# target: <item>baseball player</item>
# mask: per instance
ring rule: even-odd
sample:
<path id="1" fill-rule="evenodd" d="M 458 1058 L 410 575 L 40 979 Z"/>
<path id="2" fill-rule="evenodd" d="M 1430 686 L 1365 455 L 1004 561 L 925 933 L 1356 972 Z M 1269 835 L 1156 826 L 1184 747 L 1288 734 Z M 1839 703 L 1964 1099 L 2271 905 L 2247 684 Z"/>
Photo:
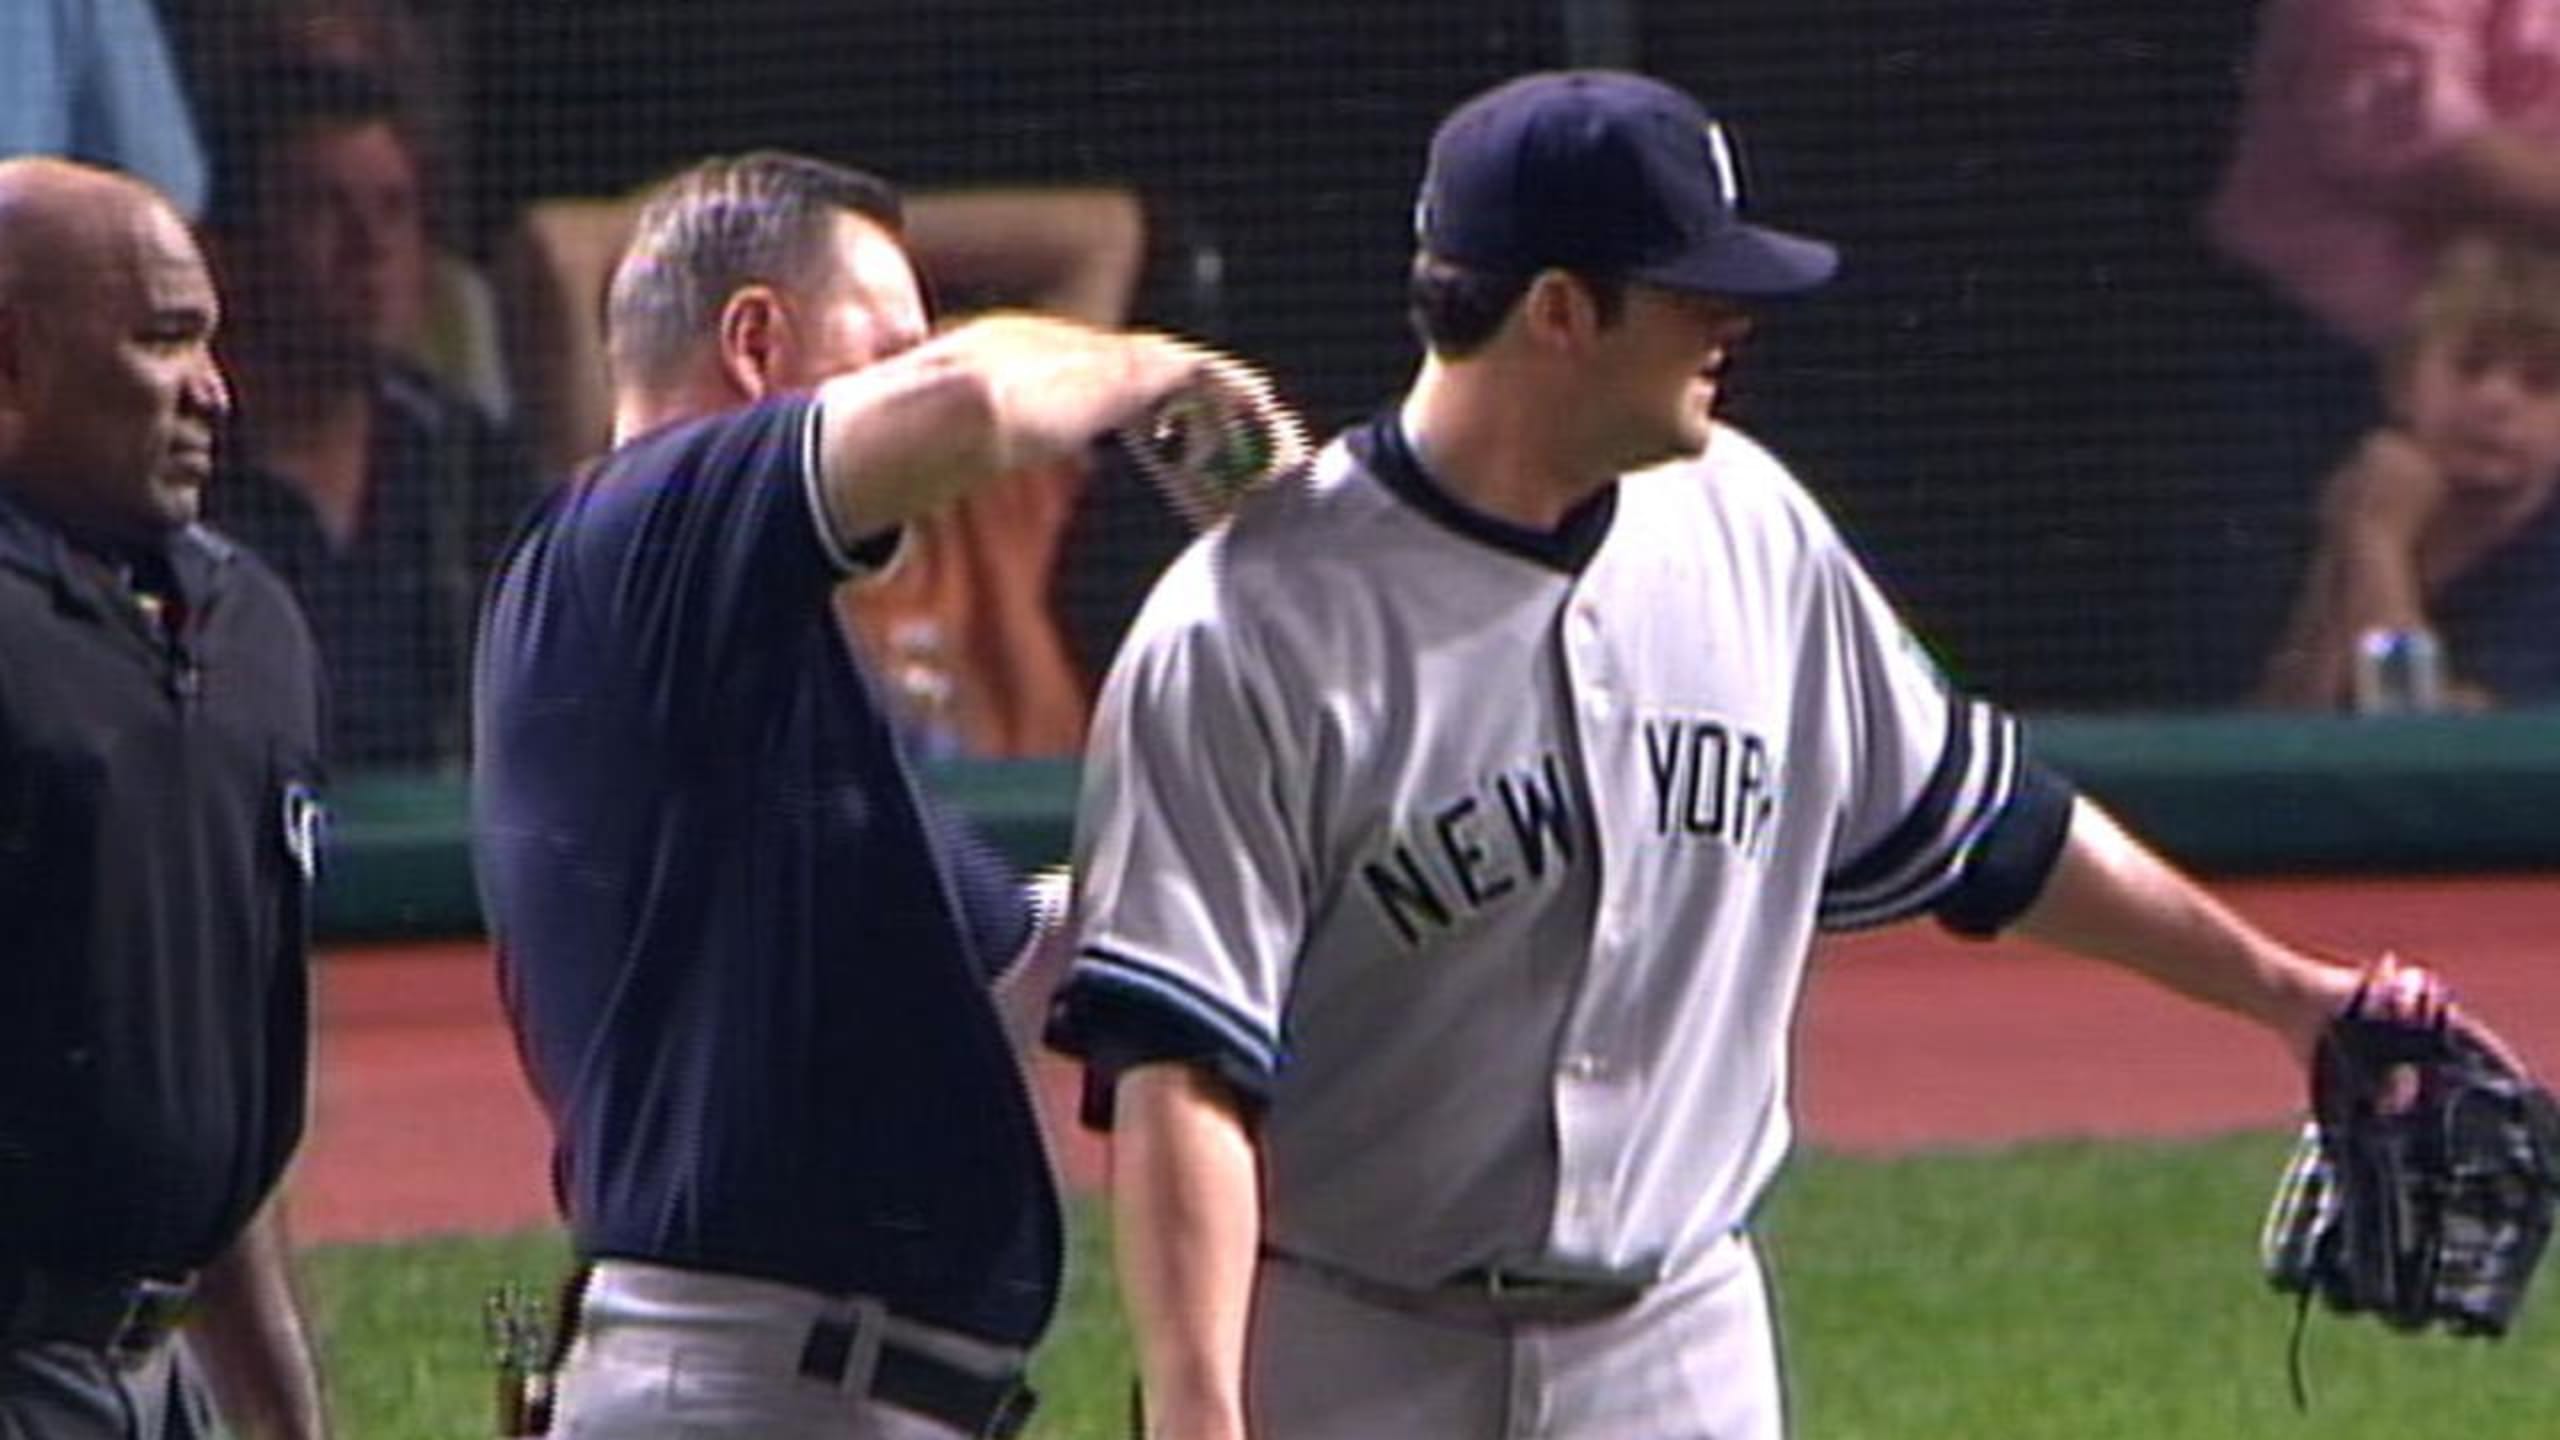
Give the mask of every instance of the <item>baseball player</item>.
<path id="1" fill-rule="evenodd" d="M 1778 459 L 1712 415 L 1722 373 L 1766 300 L 1823 284 L 1832 248 L 1744 220 L 1731 135 L 1687 95 L 1635 74 L 1576 71 L 1523 77 L 1467 102 L 1437 130 L 1420 196 L 1413 311 L 1428 354 L 1402 404 L 1336 439 L 1301 479 L 1254 498 L 1161 577 L 1107 680 L 1089 753 L 1077 839 L 1079 952 L 1050 1034 L 1091 1065 L 1090 1118 L 1115 1125 L 1114 1218 L 1152 1435 L 1184 1440 L 1402 1436 L 1756 1440 L 1783 1432 L 1776 1336 L 1748 1220 L 1789 1146 L 1788 1032 L 1813 931 L 1929 914 L 1970 936 L 2015 929 L 2111 960 L 2259 1022 L 2303 1052 L 2356 977 L 2267 938 L 2167 868 L 2026 752 L 2010 716 L 1948 690 L 1830 523 Z"/>

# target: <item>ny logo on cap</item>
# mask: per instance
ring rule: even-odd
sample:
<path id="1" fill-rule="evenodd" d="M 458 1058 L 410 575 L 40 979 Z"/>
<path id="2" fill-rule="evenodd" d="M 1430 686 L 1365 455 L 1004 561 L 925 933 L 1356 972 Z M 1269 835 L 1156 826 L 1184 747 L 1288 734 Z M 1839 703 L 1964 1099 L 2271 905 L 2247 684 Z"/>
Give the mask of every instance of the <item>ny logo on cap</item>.
<path id="1" fill-rule="evenodd" d="M 1718 121 L 1710 120 L 1702 127 L 1710 164 L 1715 175 L 1718 192 L 1729 208 L 1739 209 L 1742 202 L 1742 187 L 1739 170 L 1731 143 L 1723 126 Z"/>

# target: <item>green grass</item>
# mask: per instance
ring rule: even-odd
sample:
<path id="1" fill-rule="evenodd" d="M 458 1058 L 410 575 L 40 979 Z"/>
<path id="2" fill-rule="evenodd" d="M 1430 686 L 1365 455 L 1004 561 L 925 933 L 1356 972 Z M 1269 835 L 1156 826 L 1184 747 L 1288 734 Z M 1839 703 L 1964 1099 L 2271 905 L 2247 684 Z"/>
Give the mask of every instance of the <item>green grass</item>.
<path id="1" fill-rule="evenodd" d="M 2560 1434 L 2560 1312 L 2538 1292 L 2514 1336 L 2495 1344 L 2391 1335 L 2372 1322 L 2313 1313 L 2307 1349 L 2312 1415 L 2294 1414 L 2284 1378 L 2292 1309 L 2256 1279 L 2255 1229 L 2288 1141 L 2260 1134 L 2184 1145 L 2064 1144 L 1886 1162 L 1812 1157 L 1796 1166 L 1774 1196 L 1762 1234 L 1778 1277 L 1798 1435 L 1805 1440 L 1935 1440 L 1939 1437 L 2248 1437 L 2511 1440 Z M 485 1435 L 489 1411 L 479 1323 L 481 1296 L 504 1279 L 544 1283 L 561 1262 L 556 1236 L 320 1250 L 307 1268 L 345 1433 L 378 1440 Z M 1127 1361 L 1108 1292 L 1106 1252 L 1089 1213 L 1079 1226 L 1068 1309 L 1038 1363 L 1046 1440 L 1116 1440 L 1125 1433 Z"/>
<path id="2" fill-rule="evenodd" d="M 1788 1330 L 1790 1376 L 1802 1435 L 1811 1440 L 1899 1437 L 2394 1437 L 2544 1438 L 2560 1433 L 2560 1311 L 2537 1292 L 2514 1334 L 2497 1344 L 2392 1334 L 2368 1318 L 2310 1315 L 2305 1358 L 2312 1414 L 2295 1414 L 2284 1375 L 2294 1309 L 2256 1274 L 2256 1228 L 2291 1137 L 2249 1136 L 2176 1146 L 2080 1143 L 1892 1162 L 1812 1161 L 1784 1181 L 1766 1228 Z"/>

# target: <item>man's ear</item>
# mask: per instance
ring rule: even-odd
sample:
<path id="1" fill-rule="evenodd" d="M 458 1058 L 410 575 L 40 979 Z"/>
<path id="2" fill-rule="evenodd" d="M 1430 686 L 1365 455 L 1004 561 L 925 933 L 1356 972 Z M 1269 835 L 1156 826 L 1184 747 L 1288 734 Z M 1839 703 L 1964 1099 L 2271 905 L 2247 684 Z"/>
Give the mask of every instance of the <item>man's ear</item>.
<path id="1" fill-rule="evenodd" d="M 1587 288 L 1579 280 L 1564 270 L 1548 269 L 1533 278 L 1517 305 L 1523 329 L 1543 346 L 1580 350 L 1600 327 L 1597 306 Z"/>
<path id="2" fill-rule="evenodd" d="M 760 399 L 776 388 L 773 377 L 783 353 L 790 342 L 790 318 L 778 294 L 769 286 L 753 283 L 732 293 L 723 305 L 718 322 L 718 355 L 721 372 L 740 393 L 750 400 Z"/>

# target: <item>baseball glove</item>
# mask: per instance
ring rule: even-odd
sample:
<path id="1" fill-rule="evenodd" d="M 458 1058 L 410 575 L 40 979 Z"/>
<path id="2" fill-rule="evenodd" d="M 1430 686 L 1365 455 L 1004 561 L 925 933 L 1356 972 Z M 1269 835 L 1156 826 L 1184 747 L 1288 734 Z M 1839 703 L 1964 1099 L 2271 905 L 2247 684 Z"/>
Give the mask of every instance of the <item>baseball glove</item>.
<path id="1" fill-rule="evenodd" d="M 2452 1023 L 2439 986 L 2422 971 L 2387 961 L 2375 968 L 2317 1045 L 2310 1083 L 2313 1116 L 2277 1189 L 2262 1235 L 2262 1267 L 2274 1288 L 2343 1313 L 2371 1312 L 2395 1329 L 2414 1332 L 2439 1324 L 2456 1336 L 2499 1336 L 2509 1329 L 2551 1232 L 2560 1186 L 2560 1105 L 2490 1043 Z M 2296 1401 L 2301 1401 L 2298 1311 L 2293 1370 Z"/>

